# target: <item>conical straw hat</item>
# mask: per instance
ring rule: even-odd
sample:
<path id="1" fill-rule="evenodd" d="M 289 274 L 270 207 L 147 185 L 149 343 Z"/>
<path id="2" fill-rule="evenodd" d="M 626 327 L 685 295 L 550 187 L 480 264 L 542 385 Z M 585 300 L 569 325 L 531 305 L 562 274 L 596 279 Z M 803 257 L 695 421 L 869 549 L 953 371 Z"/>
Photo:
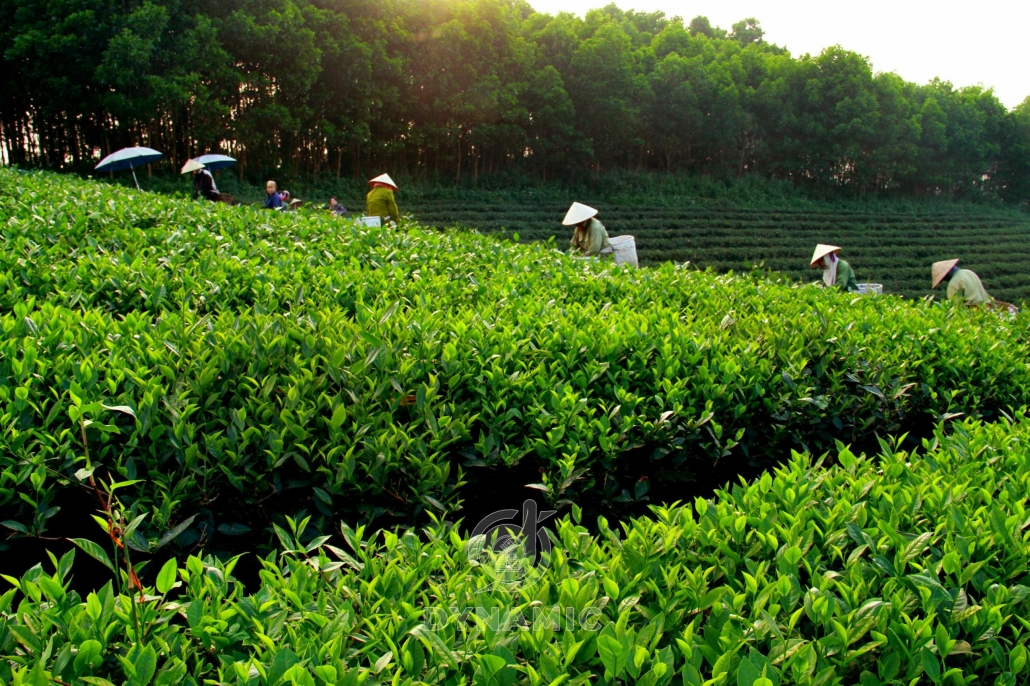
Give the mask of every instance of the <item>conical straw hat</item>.
<path id="1" fill-rule="evenodd" d="M 837 246 L 825 244 L 818 244 L 816 247 L 810 262 L 810 266 L 814 266 L 817 262 L 830 253 L 838 252 L 842 249 Z"/>
<path id="2" fill-rule="evenodd" d="M 597 215 L 598 210 L 575 201 L 570 207 L 562 223 L 567 226 L 578 224 Z"/>
<path id="3" fill-rule="evenodd" d="M 182 168 L 180 173 L 184 174 L 206 168 L 202 163 L 195 161 L 197 160 L 189 159 Z"/>
<path id="4" fill-rule="evenodd" d="M 389 175 L 385 173 L 372 179 L 368 182 L 369 184 L 378 183 L 382 183 L 391 186 L 394 190 L 398 190 L 398 186 L 396 184 Z"/>
<path id="5" fill-rule="evenodd" d="M 958 259 L 952 259 L 933 263 L 932 268 L 932 288 L 936 288 L 939 284 L 959 261 Z"/>

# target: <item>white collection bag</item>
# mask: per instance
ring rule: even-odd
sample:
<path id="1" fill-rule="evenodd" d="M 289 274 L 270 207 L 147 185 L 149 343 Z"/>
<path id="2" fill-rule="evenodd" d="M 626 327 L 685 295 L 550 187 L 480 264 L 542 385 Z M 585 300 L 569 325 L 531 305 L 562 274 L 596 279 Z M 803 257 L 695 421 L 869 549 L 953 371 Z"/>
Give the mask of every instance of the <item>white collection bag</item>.
<path id="1" fill-rule="evenodd" d="M 614 260 L 616 264 L 628 264 L 634 267 L 639 267 L 635 244 L 635 238 L 629 235 L 610 237 L 610 242 L 614 255 Z"/>

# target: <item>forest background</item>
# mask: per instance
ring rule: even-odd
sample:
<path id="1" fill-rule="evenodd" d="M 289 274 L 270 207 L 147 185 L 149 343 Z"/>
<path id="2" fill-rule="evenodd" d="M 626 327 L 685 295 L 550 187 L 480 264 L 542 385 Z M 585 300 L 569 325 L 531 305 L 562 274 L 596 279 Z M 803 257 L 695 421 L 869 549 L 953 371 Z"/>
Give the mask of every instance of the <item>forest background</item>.
<path id="1" fill-rule="evenodd" d="M 698 16 L 690 21 L 607 6 L 584 16 L 539 14 L 524 0 L 232 0 L 212 3 L 193 0 L 0 0 L 5 21 L 0 27 L 0 139 L 5 163 L 87 173 L 101 156 L 126 145 L 144 145 L 164 151 L 172 169 L 196 154 L 219 151 L 236 156 L 239 181 L 259 182 L 269 176 L 313 179 L 362 178 L 385 171 L 417 181 L 475 183 L 485 176 L 577 183 L 625 172 L 673 172 L 724 180 L 746 177 L 780 180 L 824 196 L 986 199 L 1018 205 L 1030 204 L 1030 98 L 1009 111 L 989 89 L 941 82 L 916 85 L 893 73 L 875 73 L 868 58 L 835 46 L 816 56 L 798 56 L 765 41 L 759 21 L 746 18 L 726 31 Z"/>

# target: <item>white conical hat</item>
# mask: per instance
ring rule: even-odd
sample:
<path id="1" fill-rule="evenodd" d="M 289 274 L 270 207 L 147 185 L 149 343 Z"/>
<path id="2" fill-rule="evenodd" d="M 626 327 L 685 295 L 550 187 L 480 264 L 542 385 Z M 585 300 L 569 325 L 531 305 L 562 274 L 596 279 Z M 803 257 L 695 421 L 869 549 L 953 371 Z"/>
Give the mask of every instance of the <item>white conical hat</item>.
<path id="1" fill-rule="evenodd" d="M 813 266 L 820 260 L 828 254 L 840 251 L 841 247 L 825 244 L 817 244 L 810 263 Z"/>
<path id="2" fill-rule="evenodd" d="M 392 179 L 389 175 L 385 173 L 372 179 L 368 182 L 369 184 L 376 183 L 382 183 L 391 186 L 395 190 L 399 189 L 397 185 Z"/>
<path id="3" fill-rule="evenodd" d="M 205 168 L 205 165 L 195 160 L 189 159 L 182 168 L 180 173 L 185 174 L 191 172 L 200 170 Z"/>
<path id="4" fill-rule="evenodd" d="M 933 263 L 932 268 L 932 288 L 936 288 L 939 284 L 959 261 L 958 259 L 952 259 Z"/>
<path id="5" fill-rule="evenodd" d="M 597 215 L 598 210 L 577 202 L 573 202 L 568 211 L 562 223 L 567 226 L 578 224 Z"/>

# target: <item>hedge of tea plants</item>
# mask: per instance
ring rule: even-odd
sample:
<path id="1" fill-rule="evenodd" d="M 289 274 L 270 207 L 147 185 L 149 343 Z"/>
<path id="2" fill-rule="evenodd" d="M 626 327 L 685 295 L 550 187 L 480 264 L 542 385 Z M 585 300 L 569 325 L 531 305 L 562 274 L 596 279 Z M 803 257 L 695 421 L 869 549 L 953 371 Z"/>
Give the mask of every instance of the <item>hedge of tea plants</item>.
<path id="1" fill-rule="evenodd" d="M 1030 300 L 1030 272 L 1024 267 L 1030 258 L 1030 215 L 1016 211 L 970 211 L 963 207 L 947 212 L 938 207 L 920 211 L 817 209 L 810 210 L 686 208 L 597 204 L 610 235 L 627 234 L 635 235 L 639 259 L 646 264 L 689 261 L 703 269 L 710 267 L 719 272 L 747 270 L 757 263 L 802 282 L 817 280 L 820 273 L 809 269 L 807 260 L 818 242 L 843 246 L 843 255 L 856 270 L 859 280 L 883 284 L 886 292 L 917 299 L 935 292 L 930 289 L 930 266 L 934 261 L 957 257 L 981 276 L 988 291 L 996 298 L 1015 303 Z M 461 225 L 487 232 L 518 233 L 522 240 L 546 240 L 553 237 L 562 248 L 568 244 L 569 230 L 559 224 L 568 206 L 550 202 L 532 206 L 514 203 L 499 205 L 477 204 L 473 202 L 422 202 L 410 208 L 415 216 L 429 226 Z"/>
<path id="2" fill-rule="evenodd" d="M 190 521 L 195 538 L 262 530 L 277 517 L 294 512 L 388 525 L 453 514 L 472 494 L 488 493 L 497 483 L 515 483 L 559 506 L 577 502 L 603 512 L 679 498 L 692 480 L 714 474 L 752 473 L 785 459 L 793 449 L 825 450 L 840 440 L 858 444 L 961 413 L 989 418 L 1030 401 L 1026 315 L 1014 320 L 952 306 L 844 296 L 818 288 L 703 273 L 677 264 L 636 271 L 576 261 L 542 244 L 523 246 L 462 232 L 367 229 L 330 217 L 193 203 L 57 177 L 0 171 L 4 250 L 0 251 L 0 522 L 21 536 L 60 535 L 49 523 L 92 478 L 125 483 L 119 497 L 148 515 L 140 535 L 162 533 Z"/>
<path id="3" fill-rule="evenodd" d="M 939 428 L 915 455 L 885 442 L 876 458 L 857 457 L 843 445 L 830 456 L 835 466 L 800 453 L 773 472 L 726 487 L 710 499 L 653 508 L 653 514 L 615 525 L 601 519 L 594 535 L 581 525 L 579 510 L 549 526 L 554 548 L 517 576 L 480 553 L 482 538 L 469 540 L 444 523 L 420 531 L 367 533 L 344 525 L 332 536 L 305 537 L 303 520 L 279 531 L 283 549 L 262 559 L 261 586 L 249 593 L 232 577 L 237 562 L 195 557 L 143 571 L 139 591 L 125 574 L 91 593 L 71 589 L 75 554 L 38 565 L 0 594 L 0 681 L 18 686 L 60 684 L 236 684 L 240 685 L 517 684 L 777 685 L 1026 683 L 1028 652 L 1030 435 L 1024 415 L 990 426 L 971 420 Z M 103 549 L 90 553 L 111 565 Z"/>

